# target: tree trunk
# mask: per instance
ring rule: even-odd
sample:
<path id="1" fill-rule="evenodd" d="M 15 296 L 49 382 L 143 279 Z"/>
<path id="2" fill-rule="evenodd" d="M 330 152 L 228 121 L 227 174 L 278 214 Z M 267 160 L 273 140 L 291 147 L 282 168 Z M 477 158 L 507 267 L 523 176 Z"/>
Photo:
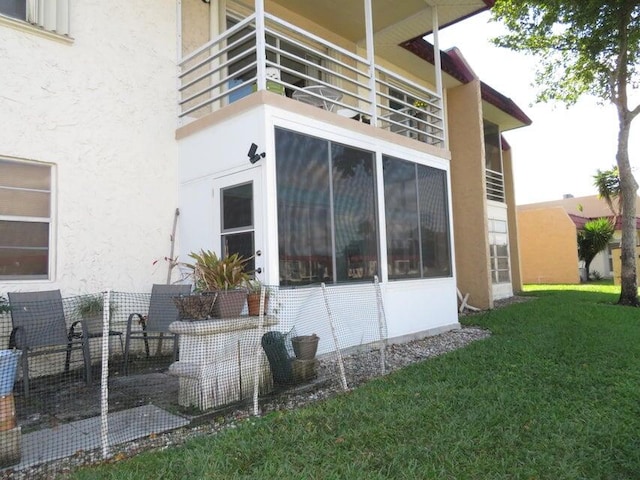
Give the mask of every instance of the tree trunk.
<path id="1" fill-rule="evenodd" d="M 590 265 L 591 261 L 587 262 L 586 260 L 585 263 L 585 275 L 586 275 L 585 279 L 585 283 L 588 283 L 590 279 Z"/>
<path id="2" fill-rule="evenodd" d="M 628 111 L 618 105 L 619 119 L 618 149 L 616 156 L 620 179 L 620 190 L 622 201 L 622 230 L 621 253 L 621 293 L 618 303 L 622 305 L 639 306 L 637 287 L 636 264 L 636 202 L 638 186 L 633 175 L 629 161 L 628 146 L 631 118 Z"/>

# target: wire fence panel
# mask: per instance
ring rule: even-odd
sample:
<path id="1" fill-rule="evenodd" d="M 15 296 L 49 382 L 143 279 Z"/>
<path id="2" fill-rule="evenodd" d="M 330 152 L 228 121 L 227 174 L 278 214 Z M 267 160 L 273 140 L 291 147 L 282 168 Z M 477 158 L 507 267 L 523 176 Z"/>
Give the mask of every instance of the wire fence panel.
<path id="1" fill-rule="evenodd" d="M 386 343 L 386 327 L 378 283 L 324 287 L 284 288 L 265 286 L 256 301 L 245 291 L 192 294 L 190 285 L 155 285 L 151 293 L 107 292 L 61 299 L 59 292 L 45 292 L 45 296 L 10 294 L 11 314 L 0 316 L 0 327 L 6 349 L 0 352 L 0 475 L 10 477 L 12 472 L 28 472 L 30 468 L 81 453 L 90 451 L 93 459 L 107 458 L 129 442 L 211 420 L 231 410 L 244 409 L 251 414 L 259 414 L 261 403 L 296 389 L 317 387 L 327 382 L 340 382 L 345 389 L 360 383 L 357 369 L 349 361 L 352 352 L 370 351 L 371 361 L 384 366 L 379 351 Z"/>

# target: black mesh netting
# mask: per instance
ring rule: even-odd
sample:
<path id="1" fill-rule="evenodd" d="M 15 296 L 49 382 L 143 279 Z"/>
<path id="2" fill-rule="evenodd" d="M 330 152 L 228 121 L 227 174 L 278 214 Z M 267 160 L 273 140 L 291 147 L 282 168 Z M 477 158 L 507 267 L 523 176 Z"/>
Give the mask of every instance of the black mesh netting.
<path id="1" fill-rule="evenodd" d="M 333 380 L 346 389 L 358 374 L 341 360 L 353 350 L 369 350 L 384 373 L 383 349 L 387 333 L 379 286 L 375 283 L 344 286 L 294 288 L 262 287 L 263 296 L 234 291 L 193 294 L 189 285 L 155 285 L 149 294 L 113 292 L 62 298 L 59 291 L 9 294 L 10 312 L 0 315 L 4 351 L 0 349 L 0 467 L 4 476 L 82 452 L 94 451 L 97 459 L 109 456 L 114 446 L 213 419 L 221 412 L 241 408 L 258 415 L 261 401 L 289 390 Z"/>

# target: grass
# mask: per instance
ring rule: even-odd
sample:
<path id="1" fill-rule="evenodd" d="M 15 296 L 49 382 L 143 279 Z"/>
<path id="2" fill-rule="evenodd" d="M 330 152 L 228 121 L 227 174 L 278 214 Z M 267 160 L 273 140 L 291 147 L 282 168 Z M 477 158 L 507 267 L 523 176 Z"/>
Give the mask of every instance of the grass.
<path id="1" fill-rule="evenodd" d="M 279 479 L 638 479 L 640 468 L 640 310 L 614 306 L 619 291 L 614 286 L 593 285 L 557 287 L 538 286 L 527 289 L 537 300 L 470 317 L 466 321 L 492 330 L 492 337 L 441 357 L 412 366 L 372 382 L 348 394 L 295 411 L 278 413 L 247 421 L 214 437 L 200 438 L 182 447 L 147 453 L 116 464 L 89 468 L 74 473 L 76 479 L 232 479 L 236 478 Z"/>

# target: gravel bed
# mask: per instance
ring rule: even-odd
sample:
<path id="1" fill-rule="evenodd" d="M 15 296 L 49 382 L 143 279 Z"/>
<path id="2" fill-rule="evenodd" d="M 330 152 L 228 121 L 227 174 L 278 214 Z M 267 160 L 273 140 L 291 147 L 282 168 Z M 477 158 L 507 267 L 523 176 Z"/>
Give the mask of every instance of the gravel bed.
<path id="1" fill-rule="evenodd" d="M 187 427 L 158 435 L 153 435 L 113 448 L 111 458 L 103 460 L 99 451 L 78 452 L 73 457 L 17 472 L 5 471 L 3 478 L 36 480 L 41 479 L 64 478 L 79 466 L 100 463 L 113 463 L 151 449 L 161 450 L 179 445 L 192 438 L 214 434 L 224 429 L 237 427 L 240 422 L 251 417 L 251 406 L 244 407 L 226 413 L 195 427 Z M 490 332 L 476 327 L 465 327 L 434 336 L 401 344 L 388 344 L 385 351 L 386 374 L 411 364 L 449 352 L 490 336 Z M 330 359 L 322 360 L 319 367 L 318 376 L 321 380 L 314 382 L 311 387 L 290 391 L 261 401 L 261 413 L 298 408 L 312 402 L 329 398 L 344 392 L 341 383 L 335 356 Z M 350 388 L 354 388 L 373 378 L 380 376 L 380 351 L 357 353 L 344 357 L 345 372 Z"/>

